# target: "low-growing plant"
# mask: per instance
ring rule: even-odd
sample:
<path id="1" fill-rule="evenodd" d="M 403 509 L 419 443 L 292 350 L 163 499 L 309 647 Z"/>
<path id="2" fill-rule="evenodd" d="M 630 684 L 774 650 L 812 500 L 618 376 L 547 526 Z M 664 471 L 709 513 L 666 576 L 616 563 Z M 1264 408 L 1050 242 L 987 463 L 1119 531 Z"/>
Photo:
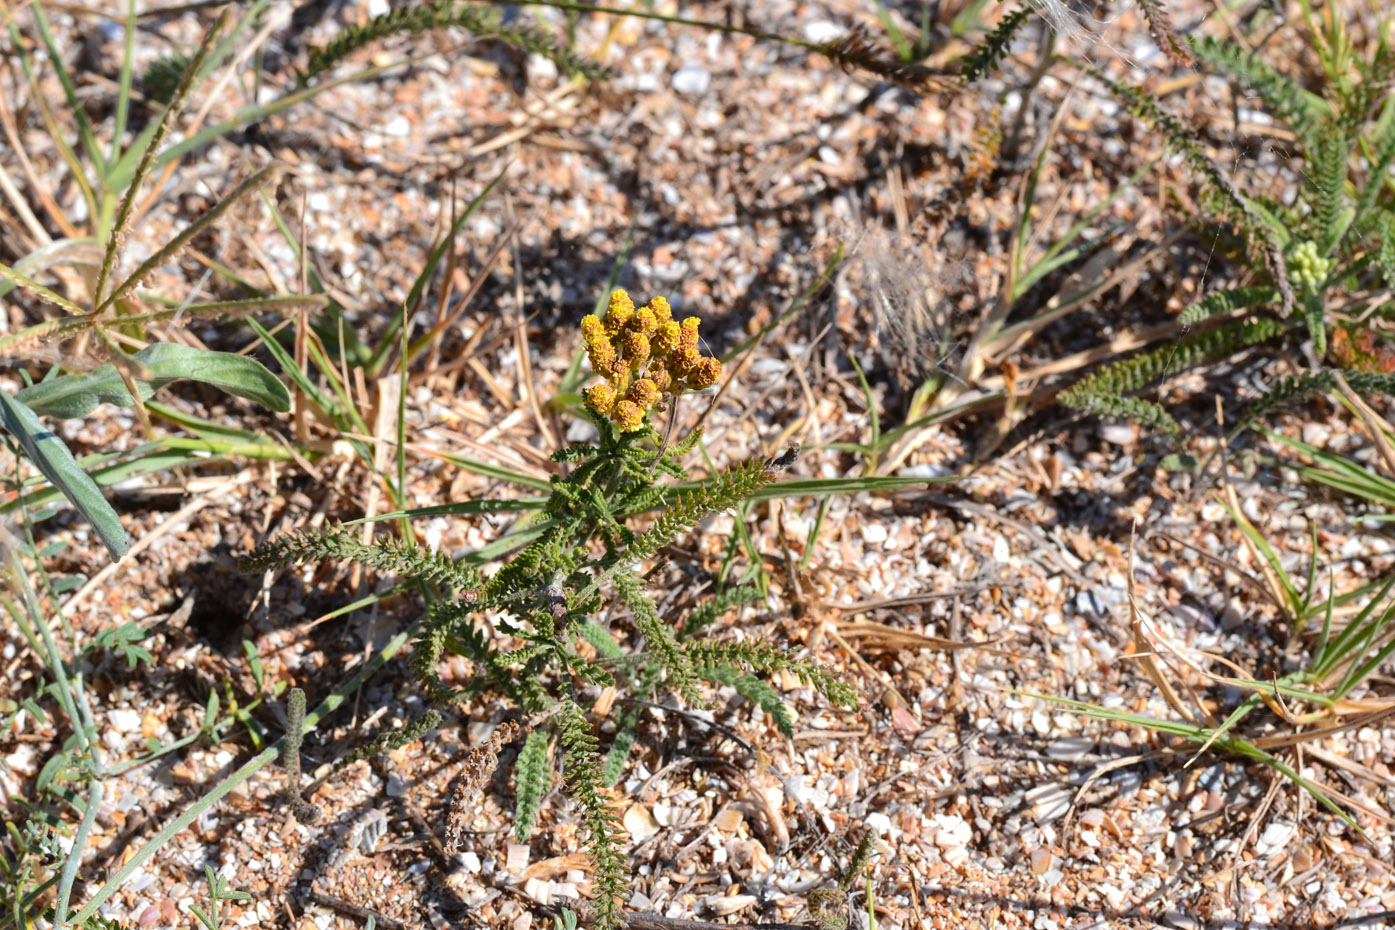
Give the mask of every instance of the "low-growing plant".
<path id="1" fill-rule="evenodd" d="M 206 930 L 220 930 L 222 925 L 218 910 L 219 903 L 228 901 L 245 902 L 252 900 L 252 895 L 246 891 L 230 890 L 227 886 L 227 881 L 213 870 L 211 866 L 205 865 L 204 870 L 209 889 L 209 908 L 207 912 L 192 903 L 189 908 Z"/>
<path id="2" fill-rule="evenodd" d="M 1215 291 L 1183 310 L 1177 322 L 1196 330 L 1140 355 L 1104 366 L 1059 395 L 1062 403 L 1078 410 L 1133 419 L 1178 439 L 1184 434 L 1181 425 L 1161 404 L 1131 394 L 1183 369 L 1224 359 L 1250 347 L 1308 338 L 1313 362 L 1309 371 L 1278 379 L 1257 409 L 1241 416 L 1248 423 L 1258 420 L 1254 414 L 1334 390 L 1340 373 L 1359 394 L 1390 394 L 1395 386 L 1373 334 L 1383 332 L 1390 305 L 1381 294 L 1395 285 L 1395 197 L 1389 169 L 1395 161 L 1395 103 L 1386 92 L 1395 67 L 1395 51 L 1382 34 L 1365 60 L 1357 57 L 1331 4 L 1318 24 L 1305 3 L 1310 38 L 1327 75 L 1321 96 L 1240 47 L 1206 36 L 1187 42 L 1197 60 L 1250 88 L 1293 133 L 1295 172 L 1303 181 L 1300 195 L 1292 205 L 1237 189 L 1214 166 L 1191 131 L 1144 89 L 1105 80 L 1112 93 L 1136 116 L 1163 132 L 1170 147 L 1182 155 L 1202 185 L 1201 211 L 1191 217 L 1194 227 L 1210 230 L 1219 251 L 1231 255 L 1245 272 L 1240 286 Z"/>
<path id="3" fill-rule="evenodd" d="M 0 424 L 14 453 L 25 458 L 90 521 L 112 558 L 120 558 L 128 546 L 122 525 L 91 476 L 76 461 L 61 439 L 41 424 L 40 416 L 71 418 L 84 416 L 104 402 L 134 407 L 145 429 L 150 430 L 145 403 L 157 389 L 178 380 L 199 380 L 281 412 L 289 408 L 289 394 L 282 383 L 253 358 L 150 339 L 150 328 L 178 320 L 226 316 L 319 303 L 319 298 L 274 298 L 245 301 L 186 302 L 152 311 L 146 309 L 141 284 L 266 178 L 267 168 L 255 173 L 124 276 L 119 275 L 126 236 L 151 204 L 141 201 L 142 187 L 155 170 L 164 145 L 205 66 L 226 54 L 244 19 L 225 36 L 226 13 L 188 61 L 167 103 L 128 147 L 123 147 L 131 93 L 135 4 L 128 5 L 126 42 L 112 146 L 105 152 L 75 94 L 41 4 L 32 4 L 34 22 L 59 76 L 87 163 L 69 146 L 43 98 L 32 59 L 12 17 L 5 24 L 12 48 L 72 177 L 85 198 L 91 227 L 85 236 L 55 208 L 50 197 L 39 197 L 68 236 L 53 241 L 26 205 L 20 212 L 30 219 L 27 234 L 42 244 L 11 266 L 0 262 L 0 296 L 16 289 L 62 313 L 0 338 L 0 356 L 32 359 L 39 348 L 62 346 L 61 354 L 40 383 L 31 383 L 13 396 L 0 390 Z M 83 271 L 75 279 L 81 293 L 70 298 L 40 283 L 34 278 L 67 264 Z M 46 193 L 30 168 L 31 186 Z"/>
<path id="4" fill-rule="evenodd" d="M 1135 653 L 1147 676 L 1175 714 L 1172 718 L 1154 717 L 1057 696 L 1028 694 L 1093 717 L 1137 726 L 1196 745 L 1192 761 L 1205 752 L 1218 752 L 1260 763 L 1296 785 L 1330 811 L 1359 829 L 1348 810 L 1360 813 L 1361 807 L 1300 772 L 1302 765 L 1284 759 L 1286 751 L 1326 736 L 1368 725 L 1388 715 L 1389 695 L 1352 696 L 1385 681 L 1378 673 L 1395 654 L 1395 579 L 1372 581 L 1340 594 L 1330 580 L 1322 591 L 1316 532 L 1305 578 L 1294 578 L 1262 534 L 1241 512 L 1232 490 L 1220 502 L 1226 507 L 1260 571 L 1258 577 L 1231 561 L 1207 554 L 1207 559 L 1242 579 L 1252 592 L 1272 604 L 1289 625 L 1289 646 L 1306 646 L 1307 656 L 1295 670 L 1265 680 L 1225 656 L 1203 653 L 1148 635 L 1130 583 L 1129 597 Z M 1238 689 L 1246 695 L 1222 717 L 1215 710 L 1223 703 L 1207 696 L 1208 688 Z M 1262 724 L 1253 718 L 1262 710 L 1268 711 Z"/>
<path id="5" fill-rule="evenodd" d="M 698 349 L 698 318 L 676 320 L 662 297 L 639 308 L 619 289 L 612 294 L 605 317 L 590 314 L 580 324 L 591 366 L 603 379 L 585 392 L 586 411 L 597 431 L 596 442 L 576 443 L 554 454 L 553 461 L 570 469 L 553 478 L 531 541 L 488 578 L 471 565 L 417 547 L 411 539 L 381 538 L 368 542 L 346 528 L 283 535 L 258 547 L 242 561 L 249 572 L 325 559 L 355 562 L 417 581 L 424 589 L 449 588 L 454 596 L 433 598 L 412 656 L 416 677 L 429 696 L 441 705 L 460 705 L 491 695 L 504 698 L 520 714 L 473 755 L 453 801 L 453 819 L 460 819 L 504 743 L 526 734 L 517 765 L 516 834 L 526 837 L 550 782 L 549 744 L 559 744 L 568 795 L 581 807 L 594 874 L 594 926 L 617 927 L 625 885 L 621 835 L 607 787 L 617 779 L 640 719 L 623 709 L 607 758 L 592 713 L 599 690 L 613 687 L 639 701 L 667 691 L 691 703 L 702 702 L 702 683 L 730 686 L 771 713 L 778 728 L 788 732 L 790 719 L 776 692 L 760 676 L 780 671 L 794 676 L 839 706 L 856 707 L 857 694 L 828 669 L 768 641 L 713 638 L 710 623 L 751 596 L 742 588 L 725 591 L 689 613 L 684 624 L 659 609 L 643 566 L 707 515 L 728 511 L 772 483 L 797 454 L 797 445 L 781 458 L 746 461 L 670 497 L 663 479 L 686 479 L 681 461 L 703 438 L 700 428 L 672 441 L 679 398 L 715 385 L 723 367 Z M 439 667 L 447 655 L 466 658 L 472 671 L 464 680 L 445 680 Z M 663 409 L 670 415 L 670 429 L 660 434 L 653 422 Z M 612 621 L 624 622 L 624 634 L 611 629 Z"/>

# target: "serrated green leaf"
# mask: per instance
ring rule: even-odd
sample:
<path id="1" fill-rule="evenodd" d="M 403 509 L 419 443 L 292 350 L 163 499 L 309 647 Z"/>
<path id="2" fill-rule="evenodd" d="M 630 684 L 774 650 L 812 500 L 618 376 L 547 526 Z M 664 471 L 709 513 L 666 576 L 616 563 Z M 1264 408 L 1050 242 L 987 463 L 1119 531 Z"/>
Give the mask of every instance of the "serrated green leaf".
<path id="1" fill-rule="evenodd" d="M 1178 323 L 1183 326 L 1192 326 L 1218 316 L 1227 315 L 1238 310 L 1276 302 L 1281 298 L 1278 289 L 1260 286 L 1225 289 L 1214 292 L 1186 307 L 1178 316 Z"/>
<path id="2" fill-rule="evenodd" d="M 151 379 L 135 381 L 144 401 L 162 387 L 179 380 L 192 380 L 211 385 L 230 394 L 250 400 L 277 412 L 289 411 L 290 395 L 284 384 L 258 361 L 249 357 L 169 343 L 158 343 L 137 352 L 133 359 L 151 372 Z M 134 403 L 120 373 L 114 365 L 108 364 L 88 374 L 54 378 L 21 390 L 15 397 L 38 414 L 66 419 L 84 416 L 104 402 L 128 407 Z"/>
<path id="3" fill-rule="evenodd" d="M 6 392 L 0 391 L 0 424 L 16 441 L 26 456 L 93 526 L 113 559 L 118 559 L 127 551 L 128 541 L 118 515 L 106 500 L 94 481 L 77 464 L 65 444 L 42 424 L 35 413 Z"/>
<path id="4" fill-rule="evenodd" d="M 520 843 L 526 841 L 536 822 L 542 801 L 551 787 L 551 773 L 548 760 L 548 751 L 550 732 L 545 729 L 537 729 L 528 734 L 515 766 L 516 778 L 515 839 Z"/>

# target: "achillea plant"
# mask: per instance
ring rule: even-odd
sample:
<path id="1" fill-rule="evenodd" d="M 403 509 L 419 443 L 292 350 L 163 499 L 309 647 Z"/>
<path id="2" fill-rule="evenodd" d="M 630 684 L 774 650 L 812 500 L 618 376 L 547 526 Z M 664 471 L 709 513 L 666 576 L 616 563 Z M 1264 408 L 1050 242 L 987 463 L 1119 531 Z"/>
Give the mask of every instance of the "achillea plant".
<path id="1" fill-rule="evenodd" d="M 1395 286 L 1395 200 L 1388 179 L 1395 155 L 1395 112 L 1389 104 L 1388 89 L 1395 49 L 1381 36 L 1368 60 L 1355 58 L 1336 14 L 1320 24 L 1309 20 L 1311 40 L 1328 75 L 1321 97 L 1241 47 L 1203 36 L 1187 40 L 1194 58 L 1251 89 L 1274 116 L 1287 123 L 1296 140 L 1291 156 L 1303 181 L 1297 201 L 1290 205 L 1241 192 L 1227 180 L 1202 149 L 1196 135 L 1143 88 L 1105 82 L 1134 115 L 1163 132 L 1170 147 L 1185 158 L 1203 187 L 1197 225 L 1246 270 L 1244 285 L 1216 291 L 1183 310 L 1178 321 L 1188 327 L 1208 327 L 1185 333 L 1177 342 L 1098 369 L 1059 396 L 1064 405 L 1083 411 L 1133 419 L 1180 440 L 1182 426 L 1156 402 L 1126 395 L 1186 367 L 1223 360 L 1253 346 L 1307 338 L 1316 365 L 1302 375 L 1280 378 L 1237 419 L 1243 424 L 1257 423 L 1259 415 L 1330 390 L 1342 379 L 1357 393 L 1376 395 L 1395 392 L 1394 363 L 1379 350 L 1379 339 L 1390 335 L 1388 311 L 1377 296 Z M 1217 220 L 1230 223 L 1242 239 L 1242 247 L 1230 250 L 1214 234 Z"/>
<path id="2" fill-rule="evenodd" d="M 383 539 L 367 544 L 344 528 L 281 536 L 260 546 L 242 561 L 249 572 L 321 559 L 351 561 L 455 591 L 431 603 L 412 658 L 416 677 L 431 699 L 445 705 L 503 697 L 520 716 L 469 761 L 467 784 L 480 785 L 506 742 L 524 740 L 516 768 L 516 837 L 526 839 L 551 784 L 553 745 L 558 746 L 567 793 L 580 806 L 593 868 L 592 927 L 618 927 L 625 885 L 623 839 L 610 793 L 639 734 L 637 706 L 663 691 L 700 702 L 703 684 L 727 685 L 768 712 L 779 730 L 789 732 L 791 717 L 774 688 L 761 675 L 787 671 L 837 705 L 855 708 L 858 694 L 825 668 L 767 641 L 714 640 L 710 625 L 724 613 L 756 598 L 747 588 L 727 589 L 681 618 L 669 615 L 652 597 L 641 565 L 710 514 L 731 509 L 771 482 L 792 461 L 797 448 L 775 460 L 747 462 L 679 490 L 662 480 L 688 478 L 679 462 L 702 438 L 698 429 L 670 445 L 649 422 L 661 399 L 712 386 L 721 377 L 721 363 L 698 352 L 698 320 L 676 321 L 662 297 L 638 309 L 623 291 L 613 293 L 605 320 L 588 315 L 581 327 L 594 370 L 605 380 L 587 391 L 587 413 L 598 428 L 598 442 L 571 445 L 552 456 L 571 470 L 552 479 L 552 491 L 536 538 L 487 579 L 473 567 L 406 542 Z M 618 732 L 605 755 L 591 710 L 602 687 L 619 690 Z M 467 658 L 473 671 L 467 680 L 444 680 L 438 669 L 447 654 Z M 473 791 L 458 799 L 452 822 L 458 822 Z"/>

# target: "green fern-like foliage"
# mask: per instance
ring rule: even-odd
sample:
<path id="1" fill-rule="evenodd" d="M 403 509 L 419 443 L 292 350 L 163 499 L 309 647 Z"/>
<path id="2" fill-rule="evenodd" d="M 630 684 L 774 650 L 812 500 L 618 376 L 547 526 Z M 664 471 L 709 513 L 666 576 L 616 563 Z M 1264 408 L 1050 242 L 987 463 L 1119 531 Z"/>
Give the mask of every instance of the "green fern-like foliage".
<path id="1" fill-rule="evenodd" d="M 1377 264 L 1386 287 L 1395 288 L 1395 214 L 1388 213 L 1381 217 L 1379 228 L 1381 233 L 1381 242 L 1377 252 Z"/>
<path id="2" fill-rule="evenodd" d="M 1255 223 L 1246 203 L 1223 172 L 1216 166 L 1193 131 L 1162 105 L 1161 101 L 1145 88 L 1125 82 L 1115 81 L 1096 69 L 1086 68 L 1086 72 L 1103 83 L 1110 92 L 1134 117 L 1162 134 L 1170 149 L 1183 159 L 1201 184 L 1203 204 L 1215 214 L 1265 240 L 1270 237 L 1263 225 Z"/>
<path id="3" fill-rule="evenodd" d="M 1310 147 L 1316 142 L 1319 123 L 1331 113 L 1331 106 L 1321 98 L 1305 90 L 1295 81 L 1278 71 L 1258 56 L 1237 45 L 1206 36 L 1198 36 L 1189 39 L 1189 47 L 1196 59 L 1204 66 L 1228 75 L 1257 94 L 1271 113 L 1286 122 L 1303 144 Z"/>
<path id="4" fill-rule="evenodd" d="M 996 69 L 997 65 L 1007 54 L 1014 38 L 1026 23 L 1032 8 L 1024 5 L 1008 13 L 1000 22 L 980 43 L 976 48 L 967 55 L 961 70 L 961 78 L 965 84 L 971 83 Z"/>
<path id="5" fill-rule="evenodd" d="M 434 710 L 430 710 L 399 729 L 386 730 L 372 737 L 335 761 L 332 767 L 332 771 L 338 772 L 359 761 L 392 752 L 417 740 L 422 738 L 442 721 L 440 713 Z"/>
<path id="6" fill-rule="evenodd" d="M 1173 342 L 1099 369 L 1064 393 L 1060 399 L 1069 406 L 1075 406 L 1083 396 L 1096 393 L 1122 394 L 1138 390 L 1164 377 L 1273 339 L 1285 332 L 1287 327 L 1281 322 L 1266 318 L 1237 322 L 1190 334 Z"/>
<path id="7" fill-rule="evenodd" d="M 1268 318 L 1237 322 L 1186 335 L 1175 342 L 1102 367 L 1061 394 L 1059 400 L 1065 406 L 1085 412 L 1126 418 L 1179 439 L 1182 434 L 1181 426 L 1161 406 L 1153 402 L 1125 396 L 1163 378 L 1195 366 L 1234 354 L 1242 349 L 1272 340 L 1286 332 L 1288 327 L 1280 321 Z"/>
<path id="8" fill-rule="evenodd" d="M 598 742 L 582 708 L 570 699 L 564 699 L 557 719 L 570 795 L 582 809 L 582 819 L 587 831 L 587 846 L 591 853 L 597 902 L 593 910 L 594 926 L 607 928 L 618 927 L 621 922 L 621 902 L 626 886 L 624 875 L 625 860 L 620 848 L 620 837 L 623 831 L 611 802 L 605 793 L 603 768 L 598 751 Z"/>
<path id="9" fill-rule="evenodd" d="M 1322 369 L 1276 380 L 1265 395 L 1249 405 L 1236 431 L 1261 423 L 1273 412 L 1332 392 L 1337 389 L 1337 375 L 1341 375 L 1353 391 L 1366 397 L 1395 396 L 1395 373 L 1377 371 Z"/>
<path id="10" fill-rule="evenodd" d="M 1325 122 L 1321 128 L 1319 137 L 1310 159 L 1310 181 L 1309 185 L 1312 223 L 1309 238 L 1318 243 L 1320 254 L 1329 255 L 1338 247 L 1355 214 L 1347 215 L 1348 201 L 1346 193 L 1348 146 L 1339 126 L 1332 122 Z"/>
<path id="11" fill-rule="evenodd" d="M 1163 433 L 1175 440 L 1180 440 L 1183 435 L 1182 427 L 1159 403 L 1141 398 L 1102 393 L 1088 393 L 1065 404 L 1083 412 L 1131 421 L 1157 432 Z"/>
<path id="12" fill-rule="evenodd" d="M 1162 0 L 1138 0 L 1138 5 L 1143 12 L 1151 34 L 1159 48 L 1173 63 L 1181 67 L 1192 68 L 1196 66 L 1196 62 L 1188 46 L 1174 28 Z"/>
<path id="13" fill-rule="evenodd" d="M 191 56 L 183 53 L 176 53 L 156 59 L 149 64 L 141 75 L 140 86 L 147 97 L 156 102 L 166 105 L 170 103 L 191 61 Z"/>
<path id="14" fill-rule="evenodd" d="M 793 656 L 775 643 L 726 641 L 714 627 L 722 615 L 759 597 L 750 588 L 729 589 L 677 617 L 660 608 L 645 563 L 712 514 L 732 510 L 777 479 L 796 451 L 774 460 L 753 459 L 699 481 L 690 481 L 680 459 L 701 440 L 697 430 L 670 445 L 645 421 L 618 426 L 613 415 L 588 411 L 599 435 L 596 441 L 569 446 L 552 457 L 562 470 L 551 482 L 541 533 L 488 577 L 447 555 L 422 549 L 413 541 L 380 536 L 365 541 L 359 528 L 340 527 L 282 535 L 259 546 L 242 561 L 246 571 L 260 571 L 318 561 L 356 562 L 413 581 L 432 596 L 410 659 L 417 682 L 433 701 L 447 706 L 487 700 L 515 708 L 525 723 L 479 753 L 462 785 L 479 785 L 506 742 L 528 733 L 516 765 L 516 836 L 522 841 L 533 827 L 550 786 L 547 746 L 554 737 L 561 748 L 565 793 L 581 808 L 594 875 L 593 928 L 611 930 L 617 925 L 624 888 L 622 832 L 615 828 L 608 788 L 620 779 L 631 750 L 643 736 L 643 708 L 663 695 L 676 695 L 690 705 L 704 700 L 704 684 L 731 688 L 770 715 L 778 732 L 790 734 L 794 718 L 764 676 L 784 669 L 840 707 L 856 706 L 857 692 L 817 662 Z M 585 702 L 611 686 L 617 689 L 616 733 L 604 755 Z M 448 657 L 456 676 L 446 679 L 441 670 Z"/>
<path id="15" fill-rule="evenodd" d="M 683 639 L 690 638 L 700 634 L 723 615 L 740 606 L 757 603 L 764 601 L 764 596 L 759 589 L 753 585 L 738 585 L 722 591 L 705 601 L 689 614 L 684 624 L 681 635 Z"/>
<path id="16" fill-rule="evenodd" d="M 777 691 L 765 679 L 743 672 L 731 665 L 698 666 L 696 673 L 700 678 L 715 683 L 731 686 L 738 694 L 770 715 L 778 731 L 787 738 L 793 738 L 793 717 Z"/>
<path id="17" fill-rule="evenodd" d="M 1335 288 L 1358 291 L 1388 286 L 1395 276 L 1395 247 L 1391 246 L 1392 199 L 1388 173 L 1395 160 L 1395 112 L 1388 103 L 1388 78 L 1395 73 L 1395 56 L 1382 38 L 1370 60 L 1356 62 L 1361 81 L 1330 83 L 1324 99 L 1249 50 L 1207 37 L 1188 40 L 1199 63 L 1228 75 L 1255 92 L 1272 114 L 1290 124 L 1300 143 L 1292 156 L 1303 159 L 1299 171 L 1304 180 L 1300 201 L 1291 209 L 1229 189 L 1230 196 L 1206 204 L 1216 217 L 1233 222 L 1264 253 L 1250 262 L 1255 285 L 1218 292 L 1187 308 L 1180 321 L 1188 325 L 1239 310 L 1281 301 L 1278 316 L 1287 320 L 1298 312 L 1318 358 L 1328 355 L 1330 329 L 1343 323 L 1341 311 L 1333 312 L 1330 294 Z M 1181 152 L 1207 186 L 1228 185 L 1200 150 L 1194 135 L 1142 89 L 1115 85 L 1115 95 L 1127 99 L 1134 114 L 1164 131 L 1172 147 Z"/>
<path id="18" fill-rule="evenodd" d="M 537 729 L 530 732 L 518 757 L 515 768 L 516 789 L 514 838 L 521 843 L 526 841 L 536 823 L 542 802 L 551 787 L 551 771 L 548 760 L 549 730 Z"/>
<path id="19" fill-rule="evenodd" d="M 1277 290 L 1271 287 L 1246 287 L 1219 290 L 1186 307 L 1178 316 L 1178 323 L 1184 326 L 1193 326 L 1217 317 L 1229 315 L 1241 309 L 1248 309 L 1278 301 L 1280 296 Z"/>
<path id="20" fill-rule="evenodd" d="M 482 584 L 476 570 L 451 559 L 446 554 L 421 549 L 412 542 L 390 537 L 364 542 L 352 528 L 334 526 L 322 531 L 294 531 L 283 534 L 259 546 L 240 561 L 242 571 L 254 572 L 291 566 L 307 562 L 339 561 L 360 563 L 382 572 L 429 582 L 446 582 L 458 591 L 473 591 Z"/>
<path id="21" fill-rule="evenodd" d="M 399 7 L 359 25 L 346 28 L 328 44 L 310 49 L 307 66 L 300 77 L 303 84 L 329 70 L 360 49 L 391 36 L 422 33 L 449 28 L 461 28 L 479 37 L 493 38 L 522 50 L 549 58 L 566 74 L 594 79 L 609 76 L 605 68 L 563 46 L 550 34 L 536 26 L 502 23 L 502 11 L 481 4 L 454 0 L 430 0 L 422 3 Z"/>

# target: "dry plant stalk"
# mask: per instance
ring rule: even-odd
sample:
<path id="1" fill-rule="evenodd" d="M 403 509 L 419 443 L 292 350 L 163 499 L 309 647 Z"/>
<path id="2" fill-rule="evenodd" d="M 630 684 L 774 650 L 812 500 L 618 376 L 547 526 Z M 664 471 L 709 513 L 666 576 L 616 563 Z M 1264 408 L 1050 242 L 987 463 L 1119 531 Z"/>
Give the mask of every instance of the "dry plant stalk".
<path id="1" fill-rule="evenodd" d="M 470 750 L 464 762 L 459 781 L 451 801 L 445 835 L 445 848 L 453 853 L 462 846 L 464 833 L 470 814 L 470 805 L 484 783 L 497 768 L 499 750 L 512 741 L 524 730 L 517 720 L 508 720 L 501 723 L 482 744 Z"/>

